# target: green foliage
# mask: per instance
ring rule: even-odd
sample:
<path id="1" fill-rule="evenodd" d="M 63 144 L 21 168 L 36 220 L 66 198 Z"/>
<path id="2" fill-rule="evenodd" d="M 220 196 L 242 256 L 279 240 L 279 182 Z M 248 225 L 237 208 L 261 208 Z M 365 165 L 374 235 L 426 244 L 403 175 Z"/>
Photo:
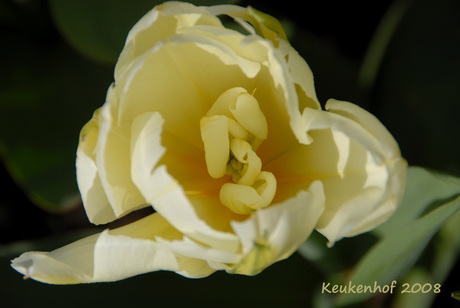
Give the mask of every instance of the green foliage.
<path id="1" fill-rule="evenodd" d="M 34 20 L 24 19 L 23 28 L 16 28 L 1 38 L 5 44 L 2 50 L 2 57 L 9 60 L 2 63 L 2 73 L 0 85 L 0 155 L 15 181 L 21 186 L 32 200 L 45 210 L 53 212 L 68 210 L 78 204 L 79 196 L 75 179 L 75 154 L 78 142 L 78 134 L 82 126 L 91 116 L 93 111 L 104 102 L 105 93 L 113 78 L 113 69 L 89 61 L 52 37 L 46 24 L 34 29 Z"/>
<path id="2" fill-rule="evenodd" d="M 458 140 L 459 128 L 458 115 L 460 111 L 460 92 L 458 88 L 460 77 L 460 44 L 458 43 L 460 35 L 460 2 L 453 0 L 410 0 L 395 1 L 394 8 L 387 13 L 387 18 L 383 20 L 369 49 L 361 70 L 360 93 L 373 113 L 377 113 L 399 142 L 402 152 L 412 165 L 422 165 L 460 175 L 460 144 Z M 376 55 L 376 50 L 382 52 L 380 56 Z"/>
<path id="3" fill-rule="evenodd" d="M 350 280 L 356 285 L 368 285 L 376 282 L 381 286 L 389 284 L 394 280 L 399 280 L 416 262 L 432 237 L 439 229 L 460 207 L 460 179 L 428 172 L 424 169 L 411 167 L 409 172 L 407 183 L 407 190 L 401 205 L 394 215 L 384 224 L 379 229 L 386 231 L 375 231 L 383 236 L 381 240 L 371 248 L 358 264 Z M 363 293 L 351 293 L 343 294 L 339 300 L 339 304 L 348 304 L 366 299 L 375 294 Z M 414 208 L 414 204 L 419 208 L 430 210 L 425 214 L 416 212 L 414 216 L 404 214 L 407 208 Z M 444 191 L 433 197 L 430 190 L 424 192 L 423 188 L 429 186 L 435 191 Z M 433 204 L 437 206 L 433 209 L 428 209 Z M 402 284 L 400 280 L 398 288 Z M 404 216 L 403 222 L 400 217 Z"/>

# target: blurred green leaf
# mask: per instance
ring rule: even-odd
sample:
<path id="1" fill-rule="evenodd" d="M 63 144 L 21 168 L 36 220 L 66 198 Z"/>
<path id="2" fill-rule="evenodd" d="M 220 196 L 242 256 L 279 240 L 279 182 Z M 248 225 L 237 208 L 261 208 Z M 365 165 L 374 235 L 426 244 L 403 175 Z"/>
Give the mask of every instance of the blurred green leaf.
<path id="1" fill-rule="evenodd" d="M 369 250 L 356 267 L 352 276 L 349 280 L 355 285 L 366 285 L 376 283 L 381 286 L 388 284 L 392 281 L 401 277 L 416 261 L 431 238 L 446 220 L 460 208 L 460 185 L 458 185 L 458 192 L 453 195 L 449 194 L 439 197 L 436 208 L 416 220 L 406 222 L 401 226 L 392 230 L 392 232 L 387 232 L 385 237 Z M 415 187 L 421 183 L 417 177 L 420 171 L 419 168 L 412 168 L 410 170 L 407 183 L 407 191 L 401 204 L 400 209 L 420 201 L 418 197 L 420 190 Z M 429 173 L 432 175 L 425 178 L 423 185 L 427 182 L 433 187 L 438 187 L 442 183 L 457 183 L 458 180 L 447 176 L 440 176 L 435 173 Z M 339 298 L 339 304 L 344 305 L 356 302 L 361 301 L 373 295 L 372 293 L 351 293 L 345 294 Z M 393 217 L 399 215 L 398 210 Z M 427 208 L 427 204 L 422 208 Z M 427 203 L 431 203 L 429 199 Z"/>
<path id="2" fill-rule="evenodd" d="M 460 224 L 460 210 L 453 214 L 440 229 L 432 241 L 432 253 L 435 255 L 431 258 L 425 258 L 424 262 L 410 271 L 404 278 L 403 282 L 413 286 L 416 282 L 422 285 L 429 283 L 433 286 L 437 283 L 443 283 L 451 272 L 456 261 L 460 250 L 460 233 L 457 231 Z M 422 293 L 403 293 L 397 292 L 393 307 L 398 308 L 412 307 L 425 308 L 432 307 L 433 301 L 438 294 L 432 292 Z M 442 284 L 441 291 L 442 293 L 448 292 Z"/>
<path id="3" fill-rule="evenodd" d="M 433 297 L 436 295 L 434 292 L 429 292 L 425 293 L 421 292 L 415 293 L 400 293 L 401 288 L 396 294 L 396 300 L 393 307 L 396 308 L 403 308 L 412 307 L 423 308 L 427 308 L 431 307 Z M 428 283 L 432 286 L 437 282 L 433 280 L 432 276 L 423 268 L 414 268 L 404 279 L 404 283 L 406 283 L 410 286 L 414 286 L 416 284 L 424 285 Z M 399 289 L 403 283 L 403 282 L 399 282 Z"/>
<path id="4" fill-rule="evenodd" d="M 386 51 L 397 28 L 401 20 L 404 16 L 412 1 L 413 0 L 400 0 L 394 2 L 386 12 L 379 24 L 370 42 L 362 64 L 358 79 L 358 85 L 364 93 L 368 93 L 369 89 L 375 84 L 377 75 Z"/>
<path id="5" fill-rule="evenodd" d="M 434 247 L 434 253 L 433 264 L 430 269 L 433 279 L 439 281 L 444 281 L 457 260 L 460 250 L 460 234 L 459 230 L 460 220 L 460 211 L 457 211 L 441 228 L 438 232 Z"/>
<path id="6" fill-rule="evenodd" d="M 80 128 L 91 118 L 93 111 L 104 102 L 106 90 L 113 79 L 113 69 L 87 61 L 57 38 L 51 25 L 47 26 L 46 14 L 39 10 L 23 13 L 19 9 L 16 18 L 23 22 L 12 25 L 10 30 L 2 38 L 4 45 L 2 49 L 2 73 L 0 80 L 0 156 L 15 181 L 26 192 L 30 199 L 47 211 L 55 212 L 68 210 L 79 203 L 79 196 L 75 178 L 75 156 Z"/>
<path id="7" fill-rule="evenodd" d="M 460 193 L 460 179 L 442 174 L 435 171 L 429 171 L 425 169 L 417 167 L 410 167 L 408 173 L 408 183 L 405 192 L 405 197 L 402 204 L 394 215 L 383 224 L 371 232 L 383 238 L 387 236 L 395 230 L 399 229 L 417 218 L 428 209 L 433 208 L 445 199 L 456 195 Z"/>
<path id="8" fill-rule="evenodd" d="M 57 26 L 66 39 L 78 50 L 89 57 L 99 61 L 110 63 L 115 63 L 121 51 L 128 33 L 134 24 L 144 15 L 155 6 L 164 2 L 163 0 L 138 0 L 134 1 L 118 0 L 100 0 L 96 1 L 90 0 L 69 1 L 51 0 L 50 5 L 51 12 Z M 197 5 L 206 5 L 230 3 L 237 2 L 234 0 L 194 0 L 186 1 Z"/>
<path id="9" fill-rule="evenodd" d="M 460 175 L 460 152 L 458 116 L 460 112 L 460 92 L 458 88 L 460 77 L 460 0 L 441 0 L 437 1 L 427 0 L 399 0 L 394 2 L 397 10 L 381 22 L 386 23 L 387 32 L 380 33 L 380 38 L 376 38 L 375 42 L 383 43 L 384 52 L 375 45 L 371 45 L 365 62 L 361 72 L 370 73 L 371 77 L 367 81 L 366 87 L 361 88 L 369 103 L 370 108 L 388 128 L 399 142 L 403 155 L 414 165 L 420 165 Z M 381 29 L 385 29 L 385 24 L 381 24 Z"/>

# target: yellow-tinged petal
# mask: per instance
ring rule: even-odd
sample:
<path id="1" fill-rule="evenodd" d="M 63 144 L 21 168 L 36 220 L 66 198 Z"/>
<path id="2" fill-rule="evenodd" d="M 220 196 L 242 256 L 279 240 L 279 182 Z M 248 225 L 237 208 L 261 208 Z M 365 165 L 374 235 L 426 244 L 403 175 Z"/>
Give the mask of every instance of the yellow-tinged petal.
<path id="1" fill-rule="evenodd" d="M 137 115 L 154 110 L 160 113 L 165 120 L 165 131 L 181 138 L 198 148 L 203 147 L 198 124 L 203 115 L 208 111 L 214 101 L 225 91 L 236 86 L 243 86 L 250 89 L 254 89 L 254 76 L 259 73 L 260 64 L 242 58 L 224 44 L 206 37 L 195 35 L 178 34 L 172 37 L 167 41 L 156 46 L 131 63 L 131 68 L 121 75 L 115 88 L 119 97 L 118 121 L 123 130 L 129 129 L 128 125 Z"/>
<path id="2" fill-rule="evenodd" d="M 341 115 L 358 123 L 365 129 L 376 137 L 385 148 L 388 153 L 392 153 L 396 156 L 400 155 L 399 147 L 396 141 L 391 134 L 381 122 L 373 115 L 365 110 L 354 104 L 348 102 L 331 99 L 327 101 L 325 108 L 329 111 L 333 113 Z"/>
<path id="3" fill-rule="evenodd" d="M 184 239 L 170 241 L 162 239 L 158 239 L 159 242 L 166 246 L 177 254 L 186 256 L 200 260 L 206 261 L 209 264 L 213 264 L 212 269 L 220 270 L 228 267 L 223 264 L 232 264 L 237 262 L 241 258 L 240 254 L 236 253 L 227 252 L 220 249 L 216 249 L 199 243 L 187 237 L 182 238 Z M 220 268 L 215 267 L 216 264 L 221 264 Z"/>
<path id="4" fill-rule="evenodd" d="M 132 124 L 141 129 L 132 129 L 131 146 L 132 177 L 134 182 L 144 197 L 146 201 L 154 207 L 156 211 L 177 229 L 191 238 L 213 247 L 232 252 L 238 250 L 238 242 L 236 237 L 233 233 L 219 231 L 214 229 L 198 216 L 196 210 L 180 184 L 169 174 L 165 165 L 156 166 L 158 159 L 162 154 L 164 149 L 161 143 L 161 137 L 163 120 L 159 113 L 152 113 L 139 116 L 142 117 L 134 122 L 142 121 L 142 125 Z"/>
<path id="5" fill-rule="evenodd" d="M 106 104 L 101 109 L 101 120 L 99 124 L 99 135 L 98 144 L 96 150 L 96 163 L 102 186 L 109 202 L 116 216 L 120 217 L 130 212 L 140 208 L 146 205 L 145 201 L 130 177 L 130 161 L 131 163 L 130 153 L 129 136 L 127 131 L 123 130 L 118 126 L 114 111 L 116 105 Z"/>
<path id="6" fill-rule="evenodd" d="M 106 230 L 101 233 L 90 236 L 50 252 L 27 252 L 12 261 L 12 267 L 23 274 L 28 278 L 51 284 L 68 284 L 98 282 L 115 281 L 148 272 L 159 270 L 169 270 L 178 272 L 190 277 L 201 277 L 206 276 L 214 272 L 205 262 L 176 255 L 163 245 L 156 242 L 156 238 L 163 236 L 167 239 L 178 238 L 182 235 L 158 214 L 153 214 L 136 222 L 114 230 Z"/>
<path id="7" fill-rule="evenodd" d="M 93 261 L 94 255 L 94 247 L 99 235 L 93 235 L 70 244 L 50 252 L 27 252 L 12 260 L 11 266 L 27 278 L 31 278 L 38 281 L 54 284 L 72 284 L 88 282 L 92 280 L 94 265 Z"/>
<path id="8" fill-rule="evenodd" d="M 83 203 L 88 217 L 90 221 L 96 224 L 102 224 L 110 222 L 116 219 L 116 216 L 108 201 L 102 186 L 95 160 L 95 151 L 97 144 L 99 130 L 99 126 L 98 122 L 100 117 L 99 109 L 94 113 L 93 117 L 83 128 L 80 135 L 80 142 L 77 151 L 76 165 L 77 173 L 77 180 Z"/>
<path id="9" fill-rule="evenodd" d="M 123 49 L 120 55 L 115 68 L 115 79 L 118 79 L 118 77 L 129 64 L 137 57 L 153 47 L 158 42 L 164 40 L 185 28 L 197 25 L 201 25 L 222 26 L 220 20 L 208 12 L 205 8 L 197 7 L 188 3 L 178 2 L 167 2 L 157 6 L 143 16 L 134 26 L 129 32 Z"/>
<path id="10" fill-rule="evenodd" d="M 321 109 L 321 106 L 317 98 L 316 93 L 313 74 L 308 64 L 288 42 L 281 41 L 279 47 L 280 52 L 285 55 L 291 78 L 295 84 L 299 101 L 299 110 L 302 110 L 306 107 L 317 109 Z"/>
<path id="11" fill-rule="evenodd" d="M 256 212 L 248 219 L 242 222 L 236 222 L 232 223 L 235 232 L 239 237 L 242 244 L 243 256 L 241 260 L 235 265 L 227 270 L 228 272 L 249 275 L 255 275 L 270 265 L 288 257 L 307 239 L 313 230 L 317 221 L 324 209 L 324 195 L 321 182 L 317 181 L 312 183 L 307 191 L 300 191 L 296 196 L 285 201 L 260 210 Z"/>
<path id="12" fill-rule="evenodd" d="M 336 166 L 336 171 L 324 176 L 322 180 L 325 186 L 326 198 L 326 209 L 318 223 L 317 230 L 328 238 L 330 245 L 343 237 L 355 235 L 373 228 L 384 221 L 393 213 L 400 201 L 404 187 L 407 168 L 405 161 L 401 158 L 399 148 L 391 135 L 377 119 L 364 110 L 349 103 L 330 100 L 327 105 L 329 112 L 323 112 L 306 108 L 303 114 L 307 131 L 311 134 L 319 130 L 330 130 L 336 149 L 331 149 L 330 153 L 338 153 L 331 156 L 331 160 L 322 161 Z M 320 145 L 315 145 L 315 140 L 311 145 L 311 151 L 325 151 Z M 325 142 L 325 138 L 313 138 L 321 143 Z"/>

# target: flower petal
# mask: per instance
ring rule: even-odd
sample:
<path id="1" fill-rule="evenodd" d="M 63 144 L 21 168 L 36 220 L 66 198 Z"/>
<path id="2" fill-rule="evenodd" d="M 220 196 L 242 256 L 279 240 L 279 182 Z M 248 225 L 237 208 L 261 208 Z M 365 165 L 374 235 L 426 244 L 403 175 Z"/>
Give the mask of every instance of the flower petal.
<path id="1" fill-rule="evenodd" d="M 392 154 L 396 157 L 399 157 L 400 153 L 399 147 L 396 141 L 390 133 L 380 121 L 375 116 L 356 105 L 348 102 L 331 99 L 326 103 L 326 109 L 333 113 L 342 115 L 344 117 L 350 119 L 359 124 L 378 139 L 383 147 L 384 147 L 386 152 Z"/>
<path id="2" fill-rule="evenodd" d="M 83 203 L 88 217 L 91 222 L 97 224 L 103 224 L 113 221 L 116 217 L 107 199 L 107 197 L 103 189 L 95 161 L 95 149 L 97 144 L 99 129 L 98 125 L 99 109 L 94 114 L 93 119 L 90 120 L 83 128 L 80 135 L 80 142 L 77 151 L 76 165 L 77 173 L 77 180 Z"/>
<path id="3" fill-rule="evenodd" d="M 186 256 L 194 258 L 205 261 L 215 270 L 227 269 L 229 264 L 238 262 L 241 257 L 238 253 L 232 253 L 202 245 L 199 243 L 189 238 L 185 237 L 180 240 L 166 241 L 168 240 L 158 239 L 159 242 L 166 246 L 177 254 Z"/>
<path id="4" fill-rule="evenodd" d="M 238 264 L 227 270 L 228 272 L 249 275 L 255 275 L 270 265 L 288 257 L 307 239 L 317 223 L 317 221 L 324 209 L 324 197 L 323 188 L 321 182 L 317 181 L 312 183 L 307 191 L 301 191 L 294 197 L 289 199 L 282 203 L 276 204 L 258 211 L 245 221 L 232 223 L 235 232 L 239 237 L 242 244 L 243 257 Z"/>
<path id="5" fill-rule="evenodd" d="M 241 58 L 227 46 L 215 40 L 194 34 L 179 34 L 169 38 L 166 42 L 160 43 L 130 64 L 130 68 L 116 80 L 117 85 L 115 89 L 119 98 L 119 108 L 117 112 L 118 121 L 124 130 L 129 130 L 129 125 L 137 115 L 154 110 L 160 113 L 165 121 L 165 131 L 200 149 L 203 147 L 200 132 L 199 122 L 219 96 L 227 90 L 236 86 L 253 89 L 254 85 L 253 77 L 259 73 L 260 64 Z"/>
<path id="6" fill-rule="evenodd" d="M 189 3 L 171 2 L 167 2 L 154 8 L 142 17 L 129 32 L 123 49 L 120 55 L 115 68 L 115 80 L 120 75 L 130 62 L 140 55 L 150 49 L 160 41 L 164 40 L 185 28 L 196 25 L 209 25 L 222 27 L 220 20 L 211 14 L 204 8 L 197 7 Z"/>
<path id="7" fill-rule="evenodd" d="M 314 79 L 312 71 L 307 63 L 291 45 L 287 42 L 281 41 L 279 47 L 279 49 L 285 56 L 291 77 L 296 86 L 297 92 L 299 99 L 299 107 L 301 111 L 306 107 L 317 109 L 322 109 L 316 95 L 316 91 L 314 85 Z"/>
<path id="8" fill-rule="evenodd" d="M 12 267 L 29 278 L 51 284 L 67 284 L 114 281 L 123 279 L 140 274 L 160 270 L 171 270 L 189 277 L 203 277 L 215 272 L 205 262 L 198 260 L 176 255 L 163 245 L 155 242 L 155 238 L 163 236 L 168 239 L 178 238 L 182 235 L 158 214 L 153 214 L 126 226 L 112 230 L 106 230 L 101 233 L 90 236 L 50 252 L 27 252 L 12 261 Z"/>
<path id="9" fill-rule="evenodd" d="M 332 172 L 322 179 L 325 186 L 326 196 L 326 209 L 318 223 L 317 230 L 327 237 L 331 245 L 336 241 L 345 236 L 352 236 L 370 229 L 382 222 L 394 212 L 402 196 L 407 166 L 400 154 L 399 148 L 391 135 L 377 119 L 362 109 L 349 103 L 330 100 L 327 105 L 330 112 L 324 112 L 306 108 L 303 114 L 308 132 L 313 135 L 318 131 L 330 129 L 336 147 L 335 151 L 326 151 L 334 154 L 328 161 L 328 156 L 324 156 L 324 163 L 335 166 L 337 172 Z M 314 138 L 311 148 L 312 152 L 323 152 L 327 150 L 320 145 L 326 140 L 319 138 Z M 316 139 L 321 143 L 315 145 Z"/>
<path id="10" fill-rule="evenodd" d="M 132 178 L 148 203 L 152 205 L 155 209 L 177 229 L 191 238 L 213 247 L 231 252 L 235 251 L 238 247 L 238 242 L 236 237 L 233 233 L 219 231 L 214 229 L 207 224 L 203 219 L 199 217 L 193 205 L 187 197 L 183 189 L 175 179 L 169 174 L 165 165 L 156 166 L 156 165 L 164 150 L 161 144 L 161 137 L 163 120 L 159 113 L 148 113 L 137 117 L 133 124 L 131 140 L 132 160 Z"/>
<path id="11" fill-rule="evenodd" d="M 120 217 L 132 211 L 140 208 L 146 206 L 146 202 L 132 181 L 130 175 L 130 157 L 128 133 L 119 127 L 114 109 L 118 106 L 116 104 L 106 103 L 101 109 L 101 120 L 99 126 L 99 137 L 96 152 L 96 163 L 102 186 L 109 202 L 116 216 Z M 114 91 L 109 91 L 108 95 L 108 99 L 116 99 L 110 94 Z M 85 207 L 91 207 L 91 204 Z"/>
<path id="12" fill-rule="evenodd" d="M 290 118 L 290 123 L 293 131 L 300 143 L 308 144 L 312 141 L 303 133 L 299 111 L 306 107 L 320 109 L 320 105 L 316 96 L 313 79 L 313 75 L 308 65 L 285 39 L 278 37 L 278 33 L 266 27 L 262 19 L 257 18 L 254 10 L 248 9 L 233 5 L 217 5 L 209 7 L 209 11 L 213 14 L 218 15 L 227 15 L 233 18 L 238 22 L 248 22 L 257 30 L 258 34 L 268 40 L 263 40 L 265 44 L 273 43 L 269 49 L 270 53 L 268 66 L 271 74 L 275 79 L 276 86 L 281 86 L 286 96 L 286 105 Z M 249 35 L 245 42 L 260 40 L 257 35 Z M 282 63 L 279 67 L 278 63 Z M 285 83 L 286 79 L 289 82 Z M 254 54 L 261 54 L 260 52 Z"/>

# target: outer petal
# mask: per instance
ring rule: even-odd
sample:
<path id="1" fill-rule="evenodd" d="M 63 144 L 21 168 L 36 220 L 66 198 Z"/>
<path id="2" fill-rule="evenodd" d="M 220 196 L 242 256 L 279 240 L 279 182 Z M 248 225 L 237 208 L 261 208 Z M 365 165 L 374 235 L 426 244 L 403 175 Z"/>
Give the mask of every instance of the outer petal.
<path id="1" fill-rule="evenodd" d="M 227 270 L 228 272 L 249 275 L 255 275 L 270 265 L 288 257 L 307 239 L 317 223 L 317 221 L 324 209 L 324 203 L 325 199 L 321 182 L 317 181 L 311 184 L 308 191 L 301 191 L 294 197 L 289 199 L 282 203 L 276 204 L 258 211 L 250 218 L 243 222 L 234 222 L 232 225 L 242 244 L 242 258 L 239 263 Z"/>
<path id="2" fill-rule="evenodd" d="M 129 32 L 123 49 L 119 57 L 115 70 L 115 78 L 116 80 L 130 62 L 140 55 L 150 49 L 160 41 L 164 40 L 173 35 L 179 32 L 184 28 L 196 25 L 209 25 L 222 27 L 220 20 L 208 12 L 205 8 L 197 7 L 188 3 L 170 1 L 155 7 L 140 19 Z"/>
<path id="3" fill-rule="evenodd" d="M 406 164 L 400 156 L 399 148 L 390 134 L 377 119 L 362 109 L 349 103 L 330 100 L 326 106 L 331 112 L 323 112 L 306 108 L 303 115 L 306 122 L 307 131 L 312 132 L 316 130 L 331 129 L 338 153 L 338 160 L 329 162 L 336 165 L 336 173 L 323 178 L 326 194 L 326 209 L 318 223 L 317 230 L 327 237 L 331 244 L 345 236 L 351 236 L 367 231 L 382 222 L 394 212 L 402 196 L 405 180 Z M 315 147 L 315 142 L 311 145 Z"/>
<path id="4" fill-rule="evenodd" d="M 157 214 L 153 214 L 133 223 L 114 230 L 106 230 L 102 233 L 91 236 L 50 252 L 27 252 L 12 261 L 12 267 L 27 277 L 46 283 L 57 284 L 69 284 L 116 281 L 140 274 L 158 270 L 171 270 L 190 277 L 203 277 L 211 274 L 214 270 L 208 267 L 205 262 L 176 255 L 163 245 L 156 242 L 154 238 L 163 236 L 169 239 L 180 237 L 180 233 L 176 230 Z"/>
<path id="5" fill-rule="evenodd" d="M 290 74 L 293 81 L 296 87 L 299 99 L 300 109 L 301 111 L 306 107 L 321 109 L 321 107 L 316 95 L 316 91 L 314 85 L 314 79 L 312 71 L 307 63 L 289 43 L 285 41 L 281 41 L 278 48 L 286 59 Z"/>
<path id="6" fill-rule="evenodd" d="M 388 179 L 386 183 L 385 190 L 377 207 L 364 219 L 355 225 L 348 236 L 352 236 L 372 229 L 383 222 L 392 215 L 400 203 L 403 196 L 406 182 L 407 163 L 401 156 L 398 144 L 393 137 L 378 119 L 368 112 L 353 104 L 341 101 L 331 100 L 326 104 L 326 108 L 331 112 L 342 115 L 360 124 L 369 132 L 377 138 L 387 154 L 386 164 L 384 165 L 388 173 Z"/>
<path id="7" fill-rule="evenodd" d="M 241 255 L 237 253 L 232 253 L 228 252 L 201 244 L 189 238 L 185 237 L 183 239 L 179 240 L 168 241 L 159 239 L 159 242 L 163 244 L 177 254 L 195 258 L 199 260 L 206 261 L 209 266 L 216 270 L 228 269 L 228 264 L 232 264 L 236 263 L 241 259 Z"/>
<path id="8" fill-rule="evenodd" d="M 380 141 L 381 146 L 384 147 L 385 151 L 388 155 L 392 155 L 397 159 L 400 155 L 399 147 L 396 141 L 393 137 L 380 121 L 373 115 L 365 110 L 354 104 L 347 102 L 330 99 L 326 104 L 326 109 L 333 113 L 341 115 L 359 124 L 376 138 Z"/>
<path id="9" fill-rule="evenodd" d="M 90 120 L 83 128 L 80 135 L 80 142 L 77 151 L 76 167 L 77 171 L 77 180 L 83 203 L 88 217 L 91 222 L 98 224 L 107 223 L 116 219 L 116 217 L 108 201 L 100 180 L 95 160 L 95 149 L 97 145 L 99 126 L 98 122 L 100 117 L 98 109 L 94 114 L 93 119 Z"/>
<path id="10" fill-rule="evenodd" d="M 129 131 L 122 129 L 118 123 L 116 115 L 117 102 L 117 98 L 112 90 L 109 90 L 107 97 L 108 102 L 105 103 L 101 109 L 101 119 L 99 125 L 99 137 L 96 152 L 96 163 L 102 186 L 109 202 L 116 216 L 120 217 L 134 210 L 138 209 L 147 205 L 144 199 L 130 178 L 130 170 Z M 93 207 L 96 200 L 91 200 L 92 204 L 85 205 L 85 208 Z"/>

